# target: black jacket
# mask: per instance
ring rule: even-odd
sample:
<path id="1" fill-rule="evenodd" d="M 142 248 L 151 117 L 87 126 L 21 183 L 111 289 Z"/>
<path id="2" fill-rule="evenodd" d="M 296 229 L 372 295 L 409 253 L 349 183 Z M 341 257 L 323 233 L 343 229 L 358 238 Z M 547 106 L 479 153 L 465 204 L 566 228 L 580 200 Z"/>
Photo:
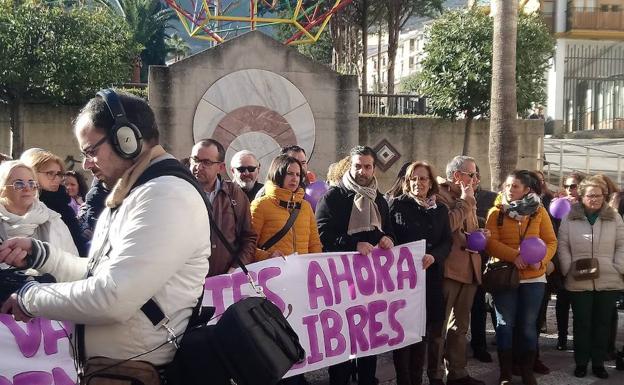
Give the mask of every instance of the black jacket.
<path id="1" fill-rule="evenodd" d="M 61 185 L 57 191 L 55 192 L 40 189 L 39 194 L 39 199 L 49 208 L 60 214 L 63 221 L 70 231 L 72 238 L 80 256 L 84 257 L 88 256 L 88 248 L 86 240 L 82 235 L 82 231 L 73 209 L 69 206 L 70 198 L 66 191 L 64 186 Z"/>
<path id="2" fill-rule="evenodd" d="M 426 239 L 426 253 L 432 255 L 436 261 L 426 270 L 426 295 L 427 323 L 435 321 L 443 321 L 445 317 L 444 299 L 442 289 L 445 259 L 450 252 L 452 241 L 448 210 L 444 204 L 438 204 L 436 208 L 427 210 L 421 206 L 412 198 L 404 194 L 390 202 L 390 212 L 397 241 L 400 244 Z"/>
<path id="3" fill-rule="evenodd" d="M 247 191 L 245 190 L 243 190 L 246 194 L 250 202 L 254 200 L 259 190 L 260 191 L 264 186 L 265 185 L 261 183 L 256 181 L 251 190 Z"/>
<path id="4" fill-rule="evenodd" d="M 368 242 L 375 247 L 384 235 L 389 237 L 396 243 L 393 231 L 387 203 L 382 194 L 378 192 L 375 201 L 378 207 L 381 216 L 382 228 L 349 235 L 347 231 L 353 203 L 355 192 L 348 190 L 342 183 L 338 186 L 331 187 L 327 192 L 319 201 L 316 208 L 316 218 L 320 236 L 324 251 L 328 252 L 339 251 L 356 251 L 357 242 Z"/>

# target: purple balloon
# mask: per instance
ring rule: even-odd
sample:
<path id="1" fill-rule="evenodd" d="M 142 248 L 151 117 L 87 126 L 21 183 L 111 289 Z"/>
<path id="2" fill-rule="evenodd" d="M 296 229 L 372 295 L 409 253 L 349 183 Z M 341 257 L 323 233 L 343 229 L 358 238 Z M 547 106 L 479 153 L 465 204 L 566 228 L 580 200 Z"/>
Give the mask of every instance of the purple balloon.
<path id="1" fill-rule="evenodd" d="M 479 231 L 475 231 L 468 234 L 467 237 L 467 248 L 471 250 L 480 252 L 485 250 L 487 242 L 486 236 L 483 232 Z"/>
<path id="2" fill-rule="evenodd" d="M 552 201 L 549 207 L 549 211 L 552 216 L 557 219 L 562 219 L 567 216 L 571 209 L 571 205 L 568 199 L 562 198 L 557 198 Z"/>
<path id="3" fill-rule="evenodd" d="M 306 187 L 305 192 L 304 199 L 310 203 L 314 211 L 315 211 L 317 203 L 329 188 L 329 187 L 325 182 L 321 181 L 317 181 L 312 183 Z"/>
<path id="4" fill-rule="evenodd" d="M 533 236 L 532 237 L 528 237 L 523 240 L 520 245 L 520 255 L 523 261 L 527 264 L 534 264 L 543 260 L 546 255 L 547 250 L 546 245 L 543 240 L 537 237 Z"/>

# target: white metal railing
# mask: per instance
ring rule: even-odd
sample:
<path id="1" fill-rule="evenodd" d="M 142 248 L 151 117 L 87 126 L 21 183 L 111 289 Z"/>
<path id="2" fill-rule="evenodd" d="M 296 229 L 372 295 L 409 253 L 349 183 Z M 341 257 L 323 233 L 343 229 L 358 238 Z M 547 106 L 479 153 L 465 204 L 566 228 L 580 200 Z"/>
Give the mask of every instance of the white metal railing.
<path id="1" fill-rule="evenodd" d="M 624 152 L 608 150 L 603 147 L 618 147 L 618 145 L 624 146 L 624 140 L 616 140 L 614 146 L 606 146 L 600 143 L 594 144 L 584 144 L 574 143 L 573 140 L 557 139 L 546 139 L 544 142 L 544 156 L 546 160 L 544 170 L 548 180 L 551 181 L 551 174 L 557 173 L 560 179 L 566 172 L 577 171 L 583 171 L 587 174 L 603 173 L 616 181 L 621 187 L 622 183 L 622 160 L 624 157 Z"/>

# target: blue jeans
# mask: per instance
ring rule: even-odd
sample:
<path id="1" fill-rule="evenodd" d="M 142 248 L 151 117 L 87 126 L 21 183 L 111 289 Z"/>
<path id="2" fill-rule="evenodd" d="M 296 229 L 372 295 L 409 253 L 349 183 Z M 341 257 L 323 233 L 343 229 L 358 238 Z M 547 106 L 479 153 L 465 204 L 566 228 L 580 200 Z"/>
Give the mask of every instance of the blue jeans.
<path id="1" fill-rule="evenodd" d="M 497 319 L 496 334 L 497 346 L 499 350 L 512 350 L 512 344 L 514 327 L 518 328 L 518 345 L 517 350 L 521 352 L 534 351 L 537 349 L 537 341 L 538 337 L 537 332 L 536 325 L 541 305 L 545 290 L 545 283 L 540 282 L 538 283 L 521 283 L 517 289 L 502 291 L 493 294 L 493 300 Z"/>

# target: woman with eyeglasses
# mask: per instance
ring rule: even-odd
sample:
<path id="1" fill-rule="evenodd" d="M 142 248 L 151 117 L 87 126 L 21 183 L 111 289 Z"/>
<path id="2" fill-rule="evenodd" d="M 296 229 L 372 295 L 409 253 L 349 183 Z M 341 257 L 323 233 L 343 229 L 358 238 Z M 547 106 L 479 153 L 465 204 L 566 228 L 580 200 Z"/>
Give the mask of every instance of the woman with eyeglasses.
<path id="1" fill-rule="evenodd" d="M 604 366 L 608 346 L 612 310 L 615 305 L 618 292 L 624 289 L 624 222 L 615 210 L 609 206 L 607 200 L 608 188 L 603 179 L 598 177 L 591 177 L 582 181 L 579 186 L 579 201 L 573 205 L 567 217 L 563 219 L 559 231 L 559 254 L 562 273 L 566 278 L 565 285 L 571 296 L 573 319 L 574 355 L 576 365 L 575 376 L 583 378 L 586 374 L 589 361 L 591 361 L 593 374 L 599 378 L 609 378 Z"/>
<path id="2" fill-rule="evenodd" d="M 78 255 L 85 257 L 88 255 L 88 250 L 87 243 L 82 234 L 82 232 L 74 211 L 70 206 L 71 199 L 62 183 L 64 176 L 64 166 L 62 160 L 54 154 L 45 150 L 39 149 L 35 151 L 29 151 L 22 156 L 21 160 L 35 172 L 37 182 L 39 186 L 39 200 L 49 208 L 60 214 L 63 221 L 66 225 L 70 232 L 75 245 L 78 250 Z"/>
<path id="3" fill-rule="evenodd" d="M 503 261 L 513 264 L 519 273 L 520 283 L 517 288 L 498 290 L 492 293 L 497 322 L 496 333 L 500 372 L 499 384 L 511 384 L 514 353 L 518 356 L 523 385 L 533 385 L 537 384 L 534 374 L 534 367 L 538 345 L 537 322 L 546 286 L 546 269 L 557 248 L 557 241 L 549 215 L 541 203 L 540 197 L 541 189 L 539 178 L 534 172 L 526 170 L 517 170 L 508 175 L 503 186 L 502 201 L 489 211 L 486 226 L 491 235 L 487 242 L 486 251 L 494 261 Z M 539 237 L 546 245 L 546 253 L 542 260 L 528 265 L 520 254 L 520 246 L 523 240 L 530 237 Z M 519 338 L 513 339 L 515 331 Z"/>
<path id="4" fill-rule="evenodd" d="M 76 254 L 77 251 L 69 231 L 58 213 L 50 209 L 38 199 L 38 185 L 34 171 L 21 161 L 5 161 L 0 166 L 0 234 L 2 239 L 17 237 L 32 237 L 62 247 L 65 251 Z"/>
<path id="5" fill-rule="evenodd" d="M 426 333 L 428 337 L 431 330 L 442 329 L 445 316 L 444 299 L 442 289 L 444 265 L 444 261 L 451 249 L 452 239 L 448 210 L 444 204 L 436 204 L 435 195 L 438 191 L 438 186 L 433 169 L 428 163 L 419 161 L 407 164 L 402 183 L 403 194 L 391 200 L 390 205 L 390 213 L 398 244 L 426 239 L 426 253 L 422 259 L 423 268 L 427 270 L 426 277 Z M 421 342 L 395 350 L 393 356 L 398 385 L 414 385 L 422 383 L 423 366 L 425 362 L 426 340 Z M 430 356 L 434 356 L 433 348 L 436 344 L 429 344 Z M 427 364 L 435 369 L 437 359 Z"/>
<path id="6" fill-rule="evenodd" d="M 550 276 L 556 295 L 556 301 L 555 310 L 558 333 L 558 339 L 556 349 L 562 351 L 568 350 L 568 338 L 569 316 L 571 305 L 569 292 L 565 288 L 563 282 L 564 278 L 561 273 L 558 252 L 553 259 L 554 271 Z M 561 185 L 560 198 L 566 199 L 572 204 L 577 203 L 579 199 L 578 188 L 579 185 L 585 177 L 582 173 L 573 172 L 562 178 Z M 553 219 L 553 223 L 554 227 L 557 232 L 560 224 L 561 219 Z"/>

